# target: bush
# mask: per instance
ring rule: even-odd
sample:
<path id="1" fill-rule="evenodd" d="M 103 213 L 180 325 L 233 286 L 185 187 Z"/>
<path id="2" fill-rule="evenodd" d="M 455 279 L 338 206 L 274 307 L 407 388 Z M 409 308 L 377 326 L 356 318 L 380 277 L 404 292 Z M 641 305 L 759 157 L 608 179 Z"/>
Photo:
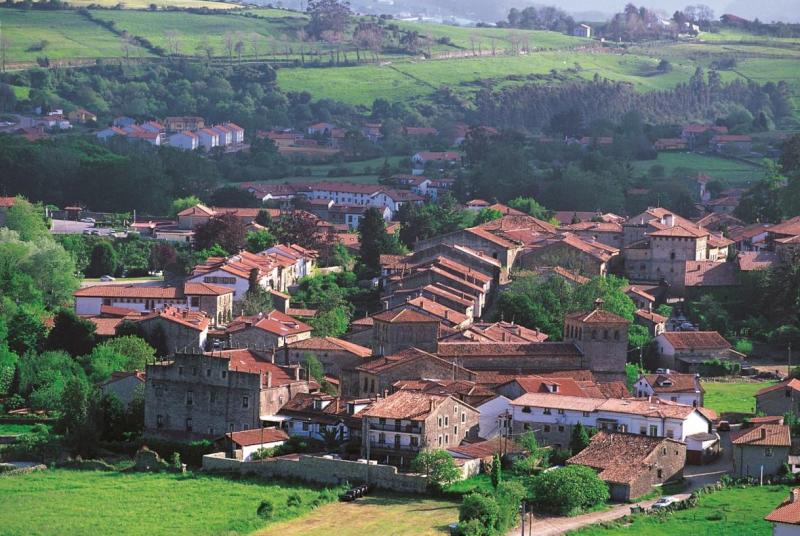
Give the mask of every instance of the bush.
<path id="1" fill-rule="evenodd" d="M 298 492 L 293 492 L 288 495 L 287 500 L 287 507 L 297 507 L 301 506 L 303 502 L 303 498 Z"/>
<path id="2" fill-rule="evenodd" d="M 534 501 L 542 510 L 559 515 L 573 515 L 602 503 L 609 499 L 608 487 L 591 468 L 583 466 L 573 465 L 547 472 L 535 477 L 532 482 L 532 490 Z"/>
<path id="3" fill-rule="evenodd" d="M 480 520 L 476 519 L 471 519 L 471 520 L 459 523 L 458 528 L 460 536 L 489 536 L 493 533 L 482 524 Z"/>
<path id="4" fill-rule="evenodd" d="M 275 509 L 273 503 L 267 500 L 262 500 L 257 509 L 257 515 L 265 520 L 269 520 L 273 517 Z"/>
<path id="5" fill-rule="evenodd" d="M 459 522 L 469 522 L 475 520 L 479 522 L 481 526 L 489 531 L 484 534 L 493 534 L 500 521 L 500 508 L 494 497 L 477 493 L 471 493 L 465 497 L 460 507 L 459 518 Z"/>

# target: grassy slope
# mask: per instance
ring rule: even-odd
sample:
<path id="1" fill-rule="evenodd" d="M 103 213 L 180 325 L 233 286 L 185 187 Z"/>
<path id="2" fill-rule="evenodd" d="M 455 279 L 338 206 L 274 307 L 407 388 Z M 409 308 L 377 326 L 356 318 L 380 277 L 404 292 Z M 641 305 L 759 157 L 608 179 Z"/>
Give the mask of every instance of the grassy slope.
<path id="1" fill-rule="evenodd" d="M 767 536 L 772 534 L 772 525 L 762 518 L 787 498 L 790 488 L 786 486 L 766 486 L 761 487 L 727 489 L 701 497 L 699 507 L 673 513 L 662 519 L 657 516 L 637 516 L 630 525 L 610 528 L 592 527 L 568 533 L 577 536 L 608 536 L 642 534 L 650 536 L 683 536 L 687 534 L 704 535 L 713 535 L 734 534 L 752 536 Z"/>
<path id="2" fill-rule="evenodd" d="M 198 46 L 207 38 L 217 56 L 228 55 L 224 45 L 226 34 L 240 35 L 245 45 L 243 56 L 252 56 L 250 35 L 257 34 L 263 38 L 259 46 L 262 54 L 268 49 L 265 40 L 283 39 L 293 36 L 303 23 L 301 19 L 285 17 L 274 21 L 231 15 L 202 15 L 190 13 L 172 12 L 152 13 L 140 11 L 94 11 L 96 18 L 114 21 L 117 28 L 147 39 L 155 45 L 167 48 L 166 32 L 173 30 L 178 32 L 180 37 L 180 53 L 194 55 Z"/>
<path id="3" fill-rule="evenodd" d="M 51 59 L 111 57 L 120 57 L 122 53 L 119 38 L 111 32 L 89 21 L 72 11 L 28 11 L 2 8 L 0 14 L 4 34 L 11 44 L 6 58 L 9 63 L 35 61 L 37 57 L 47 57 Z M 46 39 L 49 44 L 41 51 L 31 51 L 29 48 Z M 140 50 L 136 56 L 149 56 L 148 51 Z"/>
<path id="4" fill-rule="evenodd" d="M 34 425 L 35 424 L 16 424 L 0 423 L 0 435 L 15 435 L 22 434 L 30 432 Z"/>
<path id="5" fill-rule="evenodd" d="M 305 505 L 310 503 L 319 493 L 311 489 L 283 483 L 273 484 L 245 480 L 234 481 L 208 476 L 185 476 L 170 474 L 130 474 L 60 470 L 50 470 L 17 477 L 0 479 L 0 496 L 11 500 L 0 500 L 0 535 L 50 535 L 57 526 L 57 532 L 64 535 L 91 534 L 113 534 L 118 536 L 163 534 L 178 535 L 245 534 L 264 527 L 264 522 L 255 513 L 262 499 L 271 499 L 275 505 L 276 521 L 289 519 L 309 511 L 308 507 L 286 508 L 286 496 L 294 491 L 299 492 Z"/>
<path id="6" fill-rule="evenodd" d="M 121 3 L 124 9 L 148 9 L 151 4 L 155 4 L 158 8 L 172 7 L 183 8 L 197 8 L 218 9 L 225 10 L 239 7 L 237 4 L 204 0 L 76 0 L 70 1 L 70 5 L 78 6 L 99 5 L 105 7 L 113 7 Z"/>
<path id="7" fill-rule="evenodd" d="M 458 520 L 458 503 L 449 501 L 390 495 L 368 496 L 353 503 L 343 503 L 326 505 L 305 516 L 292 521 L 275 525 L 258 532 L 258 536 L 367 536 L 375 535 L 390 536 L 430 536 L 446 534 L 447 525 Z"/>
<path id="8" fill-rule="evenodd" d="M 740 383 L 710 383 L 702 383 L 705 390 L 704 405 L 714 410 L 718 413 L 729 412 L 733 412 L 750 413 L 754 412 L 755 404 L 754 394 L 759 390 L 770 385 L 770 383 L 764 382 Z"/>
<path id="9" fill-rule="evenodd" d="M 666 175 L 670 176 L 676 168 L 685 168 L 697 173 L 704 173 L 714 178 L 724 180 L 731 185 L 743 184 L 760 178 L 763 174 L 763 169 L 742 162 L 710 155 L 679 152 L 659 153 L 657 160 L 638 161 L 633 163 L 634 167 L 641 172 L 646 172 L 654 165 L 664 165 Z"/>

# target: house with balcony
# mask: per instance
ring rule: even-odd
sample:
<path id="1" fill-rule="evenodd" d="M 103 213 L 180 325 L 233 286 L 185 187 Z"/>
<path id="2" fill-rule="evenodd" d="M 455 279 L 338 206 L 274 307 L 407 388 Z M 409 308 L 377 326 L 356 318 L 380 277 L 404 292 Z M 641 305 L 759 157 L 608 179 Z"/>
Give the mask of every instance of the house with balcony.
<path id="1" fill-rule="evenodd" d="M 408 390 L 401 390 L 384 398 L 380 398 L 368 408 L 361 412 L 362 420 L 362 454 L 366 457 L 407 470 L 416 455 L 425 448 L 447 448 L 459 446 L 464 439 L 478 439 L 480 411 L 451 395 L 446 396 Z"/>
<path id="2" fill-rule="evenodd" d="M 370 406 L 374 399 L 365 398 L 361 399 L 336 397 L 320 392 L 297 395 L 283 406 L 277 416 L 282 419 L 282 427 L 291 436 L 299 436 L 321 441 L 325 441 L 331 437 L 335 437 L 337 442 L 344 442 L 361 438 L 362 421 L 359 413 Z"/>

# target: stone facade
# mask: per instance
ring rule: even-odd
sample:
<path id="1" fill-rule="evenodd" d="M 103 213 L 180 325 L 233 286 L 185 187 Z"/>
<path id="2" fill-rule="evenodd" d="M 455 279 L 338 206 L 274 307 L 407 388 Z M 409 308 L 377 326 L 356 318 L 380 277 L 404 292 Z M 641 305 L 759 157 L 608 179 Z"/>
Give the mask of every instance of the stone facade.
<path id="1" fill-rule="evenodd" d="M 790 450 L 789 446 L 780 446 L 771 447 L 767 446 L 745 445 L 733 445 L 733 475 L 736 477 L 748 477 L 759 479 L 761 475 L 761 470 L 763 466 L 763 473 L 764 477 L 778 474 L 783 464 L 787 462 Z"/>
<path id="2" fill-rule="evenodd" d="M 205 347 L 208 330 L 208 326 L 200 329 L 167 319 L 161 316 L 154 316 L 137 321 L 137 324 L 147 340 L 156 340 L 160 338 L 159 332 L 163 333 L 166 348 L 170 352 L 182 350 L 200 350 Z"/>
<path id="3" fill-rule="evenodd" d="M 212 295 L 188 296 L 190 307 L 204 312 L 212 319 L 212 323 L 216 326 L 225 325 L 233 318 L 233 293 L 228 294 Z"/>
<path id="4" fill-rule="evenodd" d="M 389 355 L 410 347 L 415 347 L 425 351 L 432 352 L 436 351 L 440 328 L 440 322 L 431 316 L 427 322 L 418 320 L 407 322 L 398 320 L 386 321 L 375 318 L 373 328 L 373 341 L 372 348 L 377 355 Z"/>
<path id="5" fill-rule="evenodd" d="M 781 416 L 787 413 L 800 414 L 800 390 L 798 390 L 799 385 L 793 385 L 791 382 L 780 387 L 776 385 L 772 388 L 765 389 L 755 395 L 756 403 L 756 413 L 771 416 Z M 798 380 L 792 380 L 799 384 Z"/>
<path id="6" fill-rule="evenodd" d="M 252 462 L 245 462 L 225 457 L 223 452 L 203 456 L 203 470 L 213 472 L 237 472 L 244 475 L 255 475 L 267 478 L 276 478 L 293 479 L 322 484 L 341 484 L 345 482 L 352 484 L 367 482 L 381 489 L 407 493 L 427 493 L 427 481 L 424 476 L 416 474 L 402 474 L 393 466 L 343 460 L 337 460 L 320 457 L 301 455 L 296 460 L 283 458 Z"/>
<path id="7" fill-rule="evenodd" d="M 340 377 L 343 369 L 353 368 L 361 364 L 369 357 L 369 353 L 364 354 L 364 352 L 355 353 L 344 348 L 331 348 L 327 347 L 311 348 L 306 347 L 302 340 L 297 344 L 291 344 L 286 347 L 284 351 L 285 364 L 304 364 L 306 360 L 306 355 L 310 354 L 317 358 L 322 364 L 326 374 L 336 377 Z M 307 341 L 313 341 L 317 338 L 312 338 Z M 367 351 L 367 347 L 361 349 Z"/>
<path id="8" fill-rule="evenodd" d="M 166 361 L 147 366 L 145 393 L 145 434 L 155 436 L 178 437 L 185 439 L 214 438 L 224 433 L 251 429 L 261 427 L 261 416 L 274 415 L 288 401 L 298 393 L 309 391 L 308 382 L 300 380 L 300 369 L 285 370 L 273 365 L 261 367 L 262 370 L 237 370 L 226 356 L 197 354 L 176 354 L 171 361 Z M 287 372 L 295 377 L 273 384 L 273 376 L 288 376 Z"/>
<path id="9" fill-rule="evenodd" d="M 623 318 L 605 311 L 599 308 L 589 313 L 577 313 L 569 315 L 565 318 L 564 333 L 564 341 L 574 343 L 582 352 L 588 368 L 600 378 L 604 380 L 619 379 L 624 379 L 624 372 L 627 359 L 628 331 L 629 322 Z"/>

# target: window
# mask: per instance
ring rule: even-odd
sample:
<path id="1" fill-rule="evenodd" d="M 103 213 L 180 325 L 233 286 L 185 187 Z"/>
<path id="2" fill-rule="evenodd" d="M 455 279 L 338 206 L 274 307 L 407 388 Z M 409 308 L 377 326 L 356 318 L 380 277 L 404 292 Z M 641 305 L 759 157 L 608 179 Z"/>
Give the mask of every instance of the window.
<path id="1" fill-rule="evenodd" d="M 214 429 L 213 427 L 209 427 L 208 430 L 208 434 L 212 436 L 214 435 Z"/>
<path id="2" fill-rule="evenodd" d="M 584 417 L 588 417 L 590 416 L 590 412 L 584 411 L 582 413 L 583 418 Z"/>
<path id="3" fill-rule="evenodd" d="M 543 430 L 545 433 L 549 433 L 551 428 L 550 425 L 544 425 Z"/>
<path id="4" fill-rule="evenodd" d="M 666 447 L 662 447 L 662 455 L 666 455 L 667 454 L 667 450 Z"/>
<path id="5" fill-rule="evenodd" d="M 245 431 L 249 429 L 249 426 L 248 425 L 243 423 L 242 426 L 242 430 Z"/>
<path id="6" fill-rule="evenodd" d="M 193 391 L 189 390 L 186 394 L 186 405 L 189 406 L 193 405 Z"/>
<path id="7" fill-rule="evenodd" d="M 446 416 L 444 418 L 444 424 L 446 428 L 449 424 L 449 418 L 450 417 Z"/>
<path id="8" fill-rule="evenodd" d="M 659 480 L 663 478 L 663 473 L 662 469 L 658 469 L 657 472 L 657 477 Z"/>
<path id="9" fill-rule="evenodd" d="M 531 413 L 531 408 L 528 406 L 524 406 L 521 411 L 524 413 Z"/>
<path id="10" fill-rule="evenodd" d="M 156 420 L 157 428 L 162 428 L 163 426 L 163 415 L 158 414 Z"/>
<path id="11" fill-rule="evenodd" d="M 235 424 L 231 423 L 229 425 L 229 432 L 233 432 L 234 430 L 234 425 Z"/>
<path id="12" fill-rule="evenodd" d="M 441 415 L 438 419 L 438 427 L 441 428 L 442 426 L 442 419 Z"/>
<path id="13" fill-rule="evenodd" d="M 458 412 L 458 406 L 456 405 L 454 405 L 454 414 L 457 414 Z"/>
<path id="14" fill-rule="evenodd" d="M 186 421 L 186 431 L 191 432 L 192 430 L 192 420 L 191 418 L 187 418 Z"/>
<path id="15" fill-rule="evenodd" d="M 200 303 L 200 298 L 198 297 L 191 297 L 190 300 L 190 305 L 193 307 L 199 307 Z"/>
<path id="16" fill-rule="evenodd" d="M 642 435 L 646 435 L 646 428 L 643 424 L 640 428 L 640 434 Z"/>
<path id="17" fill-rule="evenodd" d="M 565 414 L 565 410 L 563 409 L 558 409 L 558 413 L 559 415 L 563 415 Z"/>
<path id="18" fill-rule="evenodd" d="M 386 423 L 386 419 L 384 418 L 379 418 L 379 424 L 381 425 L 385 425 Z"/>
<path id="19" fill-rule="evenodd" d="M 615 330 L 614 333 L 614 340 L 619 341 L 620 337 L 620 333 L 619 330 Z"/>
<path id="20" fill-rule="evenodd" d="M 309 429 L 309 423 L 307 422 L 303 422 L 302 425 L 302 430 L 307 432 Z"/>
<path id="21" fill-rule="evenodd" d="M 243 396 L 242 401 L 242 407 L 244 408 L 248 408 L 249 406 L 249 397 L 247 396 Z"/>
<path id="22" fill-rule="evenodd" d="M 765 457 L 772 457 L 774 453 L 774 452 L 772 447 L 766 447 L 764 453 Z"/>
<path id="23" fill-rule="evenodd" d="M 608 329 L 604 329 L 603 335 L 603 339 L 606 340 L 608 340 L 609 336 L 609 332 Z"/>
<path id="24" fill-rule="evenodd" d="M 453 427 L 454 438 L 455 437 L 457 437 L 458 433 L 458 427 L 457 425 Z"/>
<path id="25" fill-rule="evenodd" d="M 551 415 L 551 409 L 549 408 L 544 408 L 543 410 L 543 414 L 546 415 Z"/>
<path id="26" fill-rule="evenodd" d="M 461 422 L 464 423 L 465 423 L 466 419 L 466 415 L 465 412 L 462 412 L 461 415 Z"/>
<path id="27" fill-rule="evenodd" d="M 366 392 L 368 389 L 368 378 L 364 378 L 364 383 L 363 390 Z"/>
<path id="28" fill-rule="evenodd" d="M 212 372 L 210 368 L 206 370 L 206 376 L 209 377 L 211 376 L 211 372 Z"/>
<path id="29" fill-rule="evenodd" d="M 657 436 L 658 434 L 658 429 L 657 425 L 650 425 L 649 428 L 649 435 L 652 436 Z"/>
<path id="30" fill-rule="evenodd" d="M 227 371 L 226 370 L 222 370 L 221 373 L 221 378 L 224 379 L 225 379 L 227 375 Z"/>
<path id="31" fill-rule="evenodd" d="M 416 436 L 411 436 L 410 438 L 410 442 L 411 446 L 415 447 L 419 445 L 419 438 Z"/>
<path id="32" fill-rule="evenodd" d="M 192 371 L 192 375 L 195 376 L 197 376 L 197 371 L 198 373 L 197 367 L 193 367 Z"/>
<path id="33" fill-rule="evenodd" d="M 565 431 L 565 427 L 563 425 L 559 425 L 558 427 L 558 431 L 560 432 L 564 432 Z"/>
<path id="34" fill-rule="evenodd" d="M 208 394 L 209 403 L 213 404 L 216 400 L 216 392 L 214 391 L 209 391 Z"/>
<path id="35" fill-rule="evenodd" d="M 180 366 L 178 368 L 178 375 L 183 375 L 183 368 L 184 367 Z"/>
<path id="36" fill-rule="evenodd" d="M 595 329 L 594 328 L 591 332 L 591 339 L 593 340 L 597 339 L 597 330 Z"/>
<path id="37" fill-rule="evenodd" d="M 445 434 L 445 438 L 444 441 L 447 446 L 449 443 L 449 435 L 447 434 Z"/>
<path id="38" fill-rule="evenodd" d="M 442 445 L 442 437 L 440 434 L 438 437 L 438 446 L 441 447 Z"/>

